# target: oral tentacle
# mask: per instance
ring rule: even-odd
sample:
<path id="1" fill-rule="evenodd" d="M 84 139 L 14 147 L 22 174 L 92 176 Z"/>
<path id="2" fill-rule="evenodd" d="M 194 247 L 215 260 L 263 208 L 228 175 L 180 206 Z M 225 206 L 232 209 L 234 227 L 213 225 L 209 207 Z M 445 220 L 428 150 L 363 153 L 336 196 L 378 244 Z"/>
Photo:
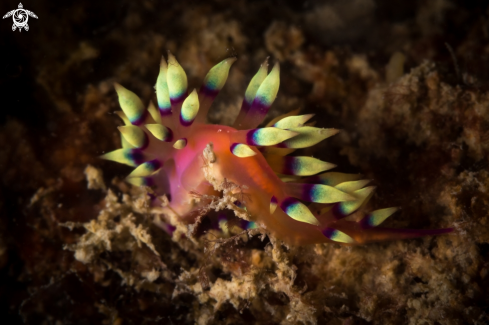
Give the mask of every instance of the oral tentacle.
<path id="1" fill-rule="evenodd" d="M 173 145 L 173 148 L 180 150 L 185 148 L 187 144 L 187 139 L 185 138 L 180 138 L 182 139 L 178 139 Z"/>
<path id="2" fill-rule="evenodd" d="M 280 204 L 280 208 L 290 217 L 298 221 L 307 223 L 318 226 L 320 224 L 319 222 L 307 207 L 307 206 L 302 203 L 298 200 L 290 197 L 286 197 Z"/>
<path id="3" fill-rule="evenodd" d="M 133 125 L 125 125 L 127 126 L 122 126 L 118 127 L 118 129 L 121 133 L 124 138 L 132 147 L 140 149 L 148 145 L 148 139 L 146 135 L 142 129 L 137 126 Z"/>
<path id="4" fill-rule="evenodd" d="M 186 96 L 188 85 L 187 77 L 185 72 L 173 54 L 168 50 L 168 68 L 166 73 L 167 75 L 167 82 L 170 101 L 172 108 L 172 114 L 179 116 L 179 111 L 177 109 L 184 100 Z"/>
<path id="5" fill-rule="evenodd" d="M 327 204 L 339 202 L 351 201 L 356 199 L 355 197 L 345 192 L 333 187 L 325 185 L 315 184 L 286 183 L 285 186 L 285 190 L 287 194 L 296 198 L 300 199 L 304 201 L 311 202 L 322 203 Z"/>
<path id="6" fill-rule="evenodd" d="M 313 114 L 308 114 L 304 115 L 283 117 L 285 118 L 281 119 L 271 126 L 275 127 L 282 129 L 286 129 L 297 128 L 304 126 L 305 123 L 315 115 Z"/>
<path id="7" fill-rule="evenodd" d="M 374 186 L 370 186 L 355 191 L 351 193 L 356 198 L 355 200 L 337 203 L 333 206 L 332 211 L 334 216 L 338 219 L 340 219 L 352 214 L 356 211 L 370 199 L 376 187 Z"/>
<path id="8" fill-rule="evenodd" d="M 258 146 L 270 146 L 275 145 L 293 137 L 297 135 L 297 133 L 292 131 L 277 129 L 279 128 L 268 127 L 266 128 L 261 128 L 249 130 L 242 130 L 234 132 L 230 137 L 233 142 L 240 143 L 244 143 L 249 145 Z"/>
<path id="9" fill-rule="evenodd" d="M 156 172 L 161 168 L 163 164 L 162 164 L 159 160 L 156 159 L 143 163 L 133 170 L 127 177 L 128 178 L 141 177 L 146 177 L 151 175 Z"/>
<path id="10" fill-rule="evenodd" d="M 326 162 L 311 157 L 283 156 L 267 155 L 267 161 L 270 166 L 276 173 L 288 175 L 307 176 L 313 175 L 336 167 L 336 165 Z"/>
<path id="11" fill-rule="evenodd" d="M 309 126 L 302 126 L 304 127 L 291 128 L 287 130 L 299 133 L 296 137 L 286 140 L 281 143 L 277 145 L 277 147 L 284 148 L 292 148 L 297 149 L 310 147 L 336 134 L 340 131 L 336 129 L 327 129 L 317 128 Z"/>
<path id="12" fill-rule="evenodd" d="M 150 133 L 157 139 L 164 142 L 171 142 L 173 139 L 173 134 L 172 130 L 165 126 L 160 124 L 146 124 L 145 126 Z"/>
<path id="13" fill-rule="evenodd" d="M 268 56 L 266 59 L 250 82 L 246 90 L 241 109 L 233 125 L 233 127 L 239 130 L 247 129 L 246 123 L 244 123 L 246 115 L 247 115 L 252 105 L 255 98 L 257 92 L 260 86 L 263 82 L 267 76 L 268 70 Z"/>
<path id="14" fill-rule="evenodd" d="M 149 114 L 156 124 L 162 124 L 161 114 L 159 110 L 157 109 L 153 103 L 154 102 L 150 102 L 147 109 Z"/>
<path id="15" fill-rule="evenodd" d="M 140 98 L 135 94 L 121 85 L 115 82 L 114 86 L 119 98 L 119 103 L 123 111 L 130 122 L 134 125 L 139 125 L 144 121 L 145 117 L 146 110 Z"/>
<path id="16" fill-rule="evenodd" d="M 144 153 L 138 149 L 126 148 L 128 149 L 118 149 L 100 156 L 100 158 L 128 165 L 132 167 L 135 167 L 144 162 L 146 158 Z"/>
<path id="17" fill-rule="evenodd" d="M 249 109 L 245 116 L 240 123 L 242 128 L 255 128 L 261 123 L 267 114 L 277 95 L 280 82 L 280 69 L 278 61 L 267 76 L 260 85 Z"/>
<path id="18" fill-rule="evenodd" d="M 248 146 L 244 144 L 237 143 L 233 143 L 230 148 L 230 150 L 233 154 L 234 155 L 241 158 L 244 158 L 253 156 L 257 154 L 257 152 L 252 149 Z"/>
<path id="19" fill-rule="evenodd" d="M 155 87 L 157 96 L 157 99 L 160 116 L 166 117 L 172 114 L 171 109 L 171 104 L 169 91 L 167 77 L 168 69 L 168 65 L 163 55 L 160 62 L 160 70 Z"/>
<path id="20" fill-rule="evenodd" d="M 228 58 L 222 61 L 211 69 L 206 76 L 203 84 L 199 91 L 200 111 L 196 118 L 196 122 L 202 123 L 206 122 L 207 115 L 210 107 L 212 103 L 226 83 L 228 77 L 229 71 L 232 65 L 237 59 L 236 57 L 231 57 L 233 58 Z"/>
<path id="21" fill-rule="evenodd" d="M 400 209 L 397 207 L 393 207 L 389 208 L 381 209 L 373 211 L 368 214 L 359 222 L 362 227 L 365 228 L 370 228 L 378 226 L 394 213 Z"/>

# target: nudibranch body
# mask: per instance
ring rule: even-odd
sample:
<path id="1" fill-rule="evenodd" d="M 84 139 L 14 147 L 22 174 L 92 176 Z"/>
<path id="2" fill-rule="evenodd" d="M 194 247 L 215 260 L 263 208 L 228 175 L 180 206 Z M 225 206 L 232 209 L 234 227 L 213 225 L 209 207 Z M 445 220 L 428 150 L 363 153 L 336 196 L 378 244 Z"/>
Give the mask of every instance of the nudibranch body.
<path id="1" fill-rule="evenodd" d="M 205 200 L 196 199 L 196 195 L 218 195 L 221 184 L 236 184 L 231 194 L 236 198 L 233 204 L 243 209 L 239 216 L 249 221 L 249 225 L 255 225 L 291 244 L 306 244 L 326 242 L 335 242 L 351 244 L 380 240 L 405 238 L 446 233 L 453 229 L 420 230 L 392 229 L 376 227 L 398 209 L 390 208 L 364 213 L 362 208 L 374 192 L 374 186 L 368 186 L 369 180 L 360 179 L 359 175 L 328 172 L 334 165 L 315 158 L 289 156 L 294 150 L 309 147 L 337 133 L 337 129 L 322 129 L 307 124 L 313 114 L 295 116 L 293 112 L 275 119 L 265 127 L 258 128 L 276 97 L 279 86 L 279 65 L 275 64 L 269 74 L 267 60 L 260 68 L 247 87 L 241 110 L 233 126 L 214 125 L 206 124 L 206 115 L 214 99 L 225 84 L 231 66 L 236 58 L 227 58 L 209 71 L 199 92 L 194 90 L 188 94 L 186 74 L 173 55 L 169 53 L 168 63 L 162 59 L 156 85 L 158 108 L 150 104 L 147 110 L 138 96 L 120 85 L 115 85 L 122 111 L 118 113 L 126 125 L 120 127 L 122 148 L 106 154 L 103 158 L 136 167 L 126 180 L 132 184 L 151 186 L 159 194 L 166 194 L 169 198 L 169 206 L 184 222 L 193 223 L 206 204 Z"/>

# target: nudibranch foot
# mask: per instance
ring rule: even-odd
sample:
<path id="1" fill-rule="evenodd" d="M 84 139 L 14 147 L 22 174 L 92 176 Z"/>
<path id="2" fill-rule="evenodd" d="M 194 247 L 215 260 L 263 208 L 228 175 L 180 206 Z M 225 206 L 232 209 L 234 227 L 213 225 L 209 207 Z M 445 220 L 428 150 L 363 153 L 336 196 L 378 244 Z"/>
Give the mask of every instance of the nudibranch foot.
<path id="1" fill-rule="evenodd" d="M 328 171 L 337 165 L 307 156 L 290 156 L 295 150 L 312 146 L 338 133 L 337 129 L 322 129 L 310 122 L 313 114 L 298 115 L 297 110 L 276 118 L 263 128 L 259 127 L 277 96 L 280 80 L 280 69 L 277 62 L 268 73 L 268 58 L 261 66 L 247 88 L 240 112 L 233 126 L 205 124 L 207 113 L 213 101 L 225 84 L 231 66 L 237 58 L 226 58 L 208 72 L 200 89 L 189 92 L 186 73 L 174 56 L 168 52 L 168 61 L 162 58 L 155 87 L 157 107 L 151 103 L 146 107 L 136 94 L 116 83 L 115 87 L 122 111 L 116 112 L 125 125 L 120 127 L 122 148 L 103 155 L 102 158 L 136 167 L 126 180 L 133 185 L 152 187 L 157 195 L 165 194 L 169 197 L 168 208 L 182 220 L 190 224 L 200 221 L 204 214 L 219 213 L 212 218 L 213 228 L 229 233 L 228 218 L 219 211 L 230 210 L 243 221 L 238 228 L 243 230 L 257 228 L 291 244 L 309 244 L 327 242 L 358 244 L 379 240 L 400 239 L 448 233 L 453 229 L 419 230 L 389 229 L 377 227 L 398 209 L 390 208 L 364 213 L 366 204 L 376 188 L 368 185 L 371 181 L 358 175 Z"/>

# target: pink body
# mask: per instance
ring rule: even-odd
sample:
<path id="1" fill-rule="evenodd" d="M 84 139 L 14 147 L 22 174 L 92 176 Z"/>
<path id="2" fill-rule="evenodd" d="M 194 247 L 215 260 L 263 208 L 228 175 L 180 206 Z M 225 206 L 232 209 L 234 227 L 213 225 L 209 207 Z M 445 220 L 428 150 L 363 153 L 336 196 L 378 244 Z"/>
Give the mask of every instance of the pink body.
<path id="1" fill-rule="evenodd" d="M 279 79 L 278 63 L 267 76 L 267 64 L 263 65 L 248 86 L 242 108 L 233 127 L 203 123 L 212 101 L 225 83 L 230 66 L 235 59 L 226 59 L 210 70 L 199 93 L 195 91 L 187 95 L 187 82 L 185 73 L 170 53 L 168 66 L 163 59 L 157 84 L 158 109 L 151 105 L 147 110 L 136 95 L 120 85 L 115 85 L 123 112 L 118 112 L 126 125 L 120 128 L 122 135 L 122 148 L 102 157 L 137 167 L 127 178 L 128 182 L 137 185 L 151 185 L 158 194 L 167 194 L 170 200 L 169 208 L 188 224 L 194 223 L 199 211 L 203 211 L 207 202 L 196 197 L 200 195 L 220 196 L 221 185 L 231 183 L 238 187 L 232 194 L 243 208 L 247 215 L 239 214 L 270 234 L 291 244 L 307 244 L 327 242 L 336 242 L 350 244 L 389 239 L 397 239 L 446 233 L 452 229 L 425 230 L 389 229 L 376 227 L 398 209 L 394 208 L 381 209 L 365 214 L 362 209 L 373 193 L 374 187 L 367 186 L 369 180 L 359 180 L 358 175 L 335 173 L 321 173 L 335 166 L 310 157 L 300 157 L 288 156 L 296 149 L 309 147 L 337 133 L 337 130 L 316 128 L 305 124 L 313 115 L 296 116 L 289 114 L 276 119 L 264 128 L 256 128 L 262 122 L 278 91 Z M 212 145 L 212 162 L 204 153 Z"/>
<path id="2" fill-rule="evenodd" d="M 273 214 L 269 214 L 271 196 L 277 197 L 279 201 L 285 197 L 284 184 L 281 180 L 269 166 L 263 155 L 256 149 L 257 155 L 245 158 L 240 158 L 233 155 L 229 149 L 231 143 L 229 135 L 237 131 L 229 126 L 200 124 L 194 126 L 193 134 L 188 139 L 187 146 L 175 153 L 176 173 L 170 176 L 171 192 L 171 208 L 184 218 L 188 213 L 196 208 L 191 204 L 192 198 L 191 192 L 196 192 L 200 194 L 214 194 L 215 192 L 211 184 L 205 179 L 203 171 L 205 161 L 202 153 L 208 144 L 212 142 L 216 160 L 213 175 L 221 181 L 225 179 L 242 187 L 245 200 L 244 204 L 249 212 L 250 221 L 255 221 L 261 227 L 265 228 L 279 238 L 297 244 L 307 244 L 329 241 L 316 226 L 294 220 L 288 216 L 278 207 Z M 185 220 L 191 223 L 195 220 Z"/>

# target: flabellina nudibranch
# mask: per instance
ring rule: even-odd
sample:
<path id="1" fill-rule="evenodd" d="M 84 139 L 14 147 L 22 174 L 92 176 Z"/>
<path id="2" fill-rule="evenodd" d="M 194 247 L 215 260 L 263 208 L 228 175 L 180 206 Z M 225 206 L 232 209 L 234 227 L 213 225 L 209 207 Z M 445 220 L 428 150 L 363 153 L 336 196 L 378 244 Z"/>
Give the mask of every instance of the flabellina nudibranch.
<path id="1" fill-rule="evenodd" d="M 169 206 L 185 223 L 192 224 L 207 202 L 196 198 L 195 194 L 220 196 L 221 184 L 236 184 L 231 193 L 237 199 L 232 203 L 244 209 L 241 218 L 290 244 L 307 244 L 329 242 L 356 244 L 382 240 L 407 238 L 448 233 L 453 229 L 420 230 L 383 228 L 378 226 L 398 209 L 388 208 L 365 213 L 362 208 L 372 195 L 376 187 L 368 186 L 369 180 L 360 179 L 360 175 L 326 171 L 336 166 L 312 157 L 288 155 L 297 149 L 310 147 L 339 132 L 335 129 L 323 129 L 306 124 L 314 114 L 296 116 L 294 111 L 274 119 L 264 127 L 259 127 L 276 97 L 279 87 L 279 63 L 275 64 L 269 74 L 267 60 L 261 66 L 247 88 L 240 112 L 233 126 L 206 124 L 206 116 L 213 101 L 226 82 L 230 68 L 237 58 L 226 58 L 209 71 L 200 90 L 188 93 L 186 74 L 173 55 L 168 52 L 168 63 L 162 58 L 158 77 L 155 85 L 158 109 L 151 102 L 146 110 L 139 97 L 119 84 L 114 84 L 122 111 L 117 112 L 126 125 L 120 127 L 122 148 L 103 155 L 102 158 L 136 167 L 126 180 L 133 185 L 152 187 L 157 194 L 166 194 L 170 199 Z"/>

